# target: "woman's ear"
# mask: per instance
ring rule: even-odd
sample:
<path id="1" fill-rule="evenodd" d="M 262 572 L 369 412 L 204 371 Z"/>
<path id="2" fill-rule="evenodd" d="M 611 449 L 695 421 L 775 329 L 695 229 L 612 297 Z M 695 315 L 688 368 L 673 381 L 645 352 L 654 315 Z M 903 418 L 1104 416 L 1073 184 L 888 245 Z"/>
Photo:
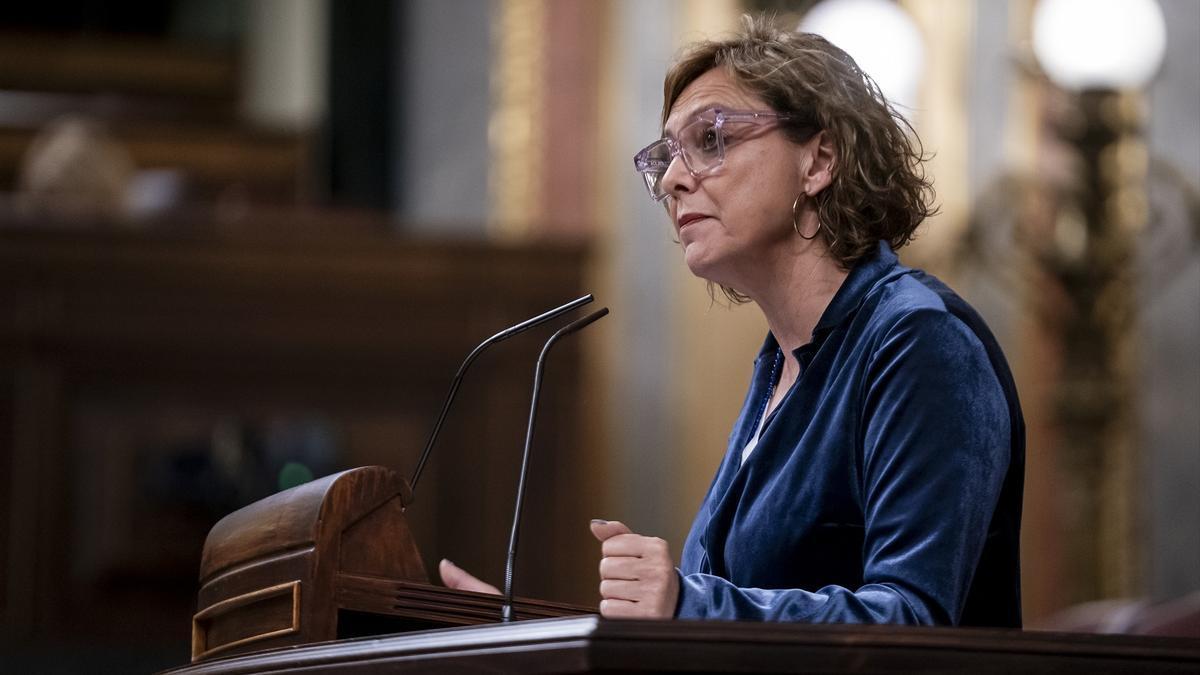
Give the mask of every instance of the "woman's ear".
<path id="1" fill-rule="evenodd" d="M 802 183 L 805 194 L 811 197 L 816 195 L 831 184 L 835 167 L 837 154 L 832 136 L 824 130 L 815 135 L 803 145 L 810 161 L 802 177 Z"/>

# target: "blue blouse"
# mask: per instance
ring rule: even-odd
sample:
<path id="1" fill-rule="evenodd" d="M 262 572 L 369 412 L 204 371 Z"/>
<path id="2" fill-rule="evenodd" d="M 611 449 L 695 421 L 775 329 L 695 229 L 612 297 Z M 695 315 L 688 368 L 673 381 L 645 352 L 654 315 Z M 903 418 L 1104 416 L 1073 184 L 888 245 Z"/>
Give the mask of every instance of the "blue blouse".
<path id="1" fill-rule="evenodd" d="M 758 445 L 742 465 L 740 453 L 756 429 L 772 385 L 772 368 L 781 350 L 769 334 L 756 362 L 748 396 L 730 438 L 727 452 L 682 549 L 678 618 L 824 622 L 1020 626 L 1019 539 L 1024 467 L 1024 425 L 1013 380 L 996 340 L 975 311 L 941 282 L 923 272 L 902 266 L 888 245 L 881 242 L 877 253 L 853 268 L 814 329 L 812 341 L 795 351 L 802 372 L 763 428 Z"/>

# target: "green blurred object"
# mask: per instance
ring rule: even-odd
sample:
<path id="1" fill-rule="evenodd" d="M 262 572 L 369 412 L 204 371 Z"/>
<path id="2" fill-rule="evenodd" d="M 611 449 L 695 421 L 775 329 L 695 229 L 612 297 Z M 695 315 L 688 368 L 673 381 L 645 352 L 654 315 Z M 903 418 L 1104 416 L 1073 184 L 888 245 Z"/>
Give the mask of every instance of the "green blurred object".
<path id="1" fill-rule="evenodd" d="M 305 465 L 295 462 L 287 462 L 281 469 L 279 475 L 278 483 L 280 491 L 286 490 L 308 482 L 312 481 L 314 477 L 311 470 Z"/>

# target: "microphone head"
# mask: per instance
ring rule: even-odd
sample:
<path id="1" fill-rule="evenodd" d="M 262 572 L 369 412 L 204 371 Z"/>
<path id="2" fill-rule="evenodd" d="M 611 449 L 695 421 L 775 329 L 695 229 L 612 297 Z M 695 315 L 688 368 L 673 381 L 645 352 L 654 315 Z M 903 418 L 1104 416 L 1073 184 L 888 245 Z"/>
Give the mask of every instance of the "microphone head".
<path id="1" fill-rule="evenodd" d="M 577 331 L 605 316 L 609 313 L 608 307 L 603 307 L 565 326 L 556 333 L 556 335 L 566 335 Z"/>

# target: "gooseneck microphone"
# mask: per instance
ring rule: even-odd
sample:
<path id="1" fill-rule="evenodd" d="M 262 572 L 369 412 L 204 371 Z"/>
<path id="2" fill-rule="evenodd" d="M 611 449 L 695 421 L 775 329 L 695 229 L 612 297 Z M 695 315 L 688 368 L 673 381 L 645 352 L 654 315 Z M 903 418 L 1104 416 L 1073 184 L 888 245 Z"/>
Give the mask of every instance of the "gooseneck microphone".
<path id="1" fill-rule="evenodd" d="M 545 343 L 538 359 L 536 366 L 525 442 L 506 562 L 504 600 L 501 615 L 502 622 L 509 622 L 513 620 L 513 572 L 518 542 L 520 520 L 525 491 L 529 460 L 546 357 L 553 345 L 561 338 L 576 332 L 608 314 L 608 308 L 602 308 L 573 322 L 556 331 Z"/>
<path id="2" fill-rule="evenodd" d="M 553 319 L 563 314 L 593 301 L 593 294 L 588 294 L 508 328 L 483 341 L 466 357 L 452 381 L 447 396 L 434 425 L 433 429 L 414 469 L 410 483 L 410 488 L 415 495 L 417 483 L 437 438 L 466 371 L 474 360 L 486 349 L 493 345 Z M 574 325 L 574 323 L 556 333 L 552 340 L 560 333 Z M 541 365 L 539 360 L 539 370 Z"/>

